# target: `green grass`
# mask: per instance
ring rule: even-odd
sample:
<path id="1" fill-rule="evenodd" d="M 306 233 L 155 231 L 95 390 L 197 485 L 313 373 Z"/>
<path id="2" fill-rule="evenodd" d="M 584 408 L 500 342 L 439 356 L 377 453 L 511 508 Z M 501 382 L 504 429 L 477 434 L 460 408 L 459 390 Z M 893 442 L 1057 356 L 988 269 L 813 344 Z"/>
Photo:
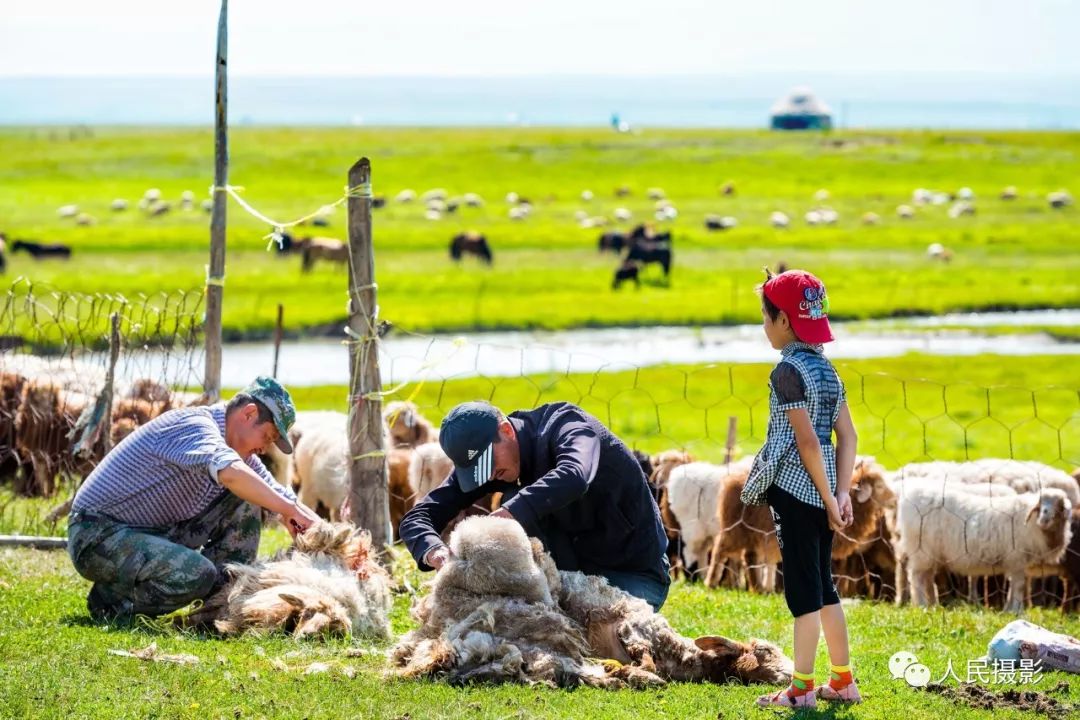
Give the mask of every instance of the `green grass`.
<path id="1" fill-rule="evenodd" d="M 452 194 L 479 192 L 488 204 L 433 223 L 424 219 L 421 205 L 392 205 L 375 214 L 376 269 L 382 317 L 415 331 L 535 327 L 754 322 L 759 314 L 752 287 L 761 280 L 760 267 L 782 261 L 812 269 L 826 279 L 838 319 L 1013 307 L 1076 307 L 1080 300 L 1079 210 L 1049 211 L 1044 194 L 1080 177 L 1080 133 L 842 132 L 828 136 L 740 131 L 656 130 L 637 137 L 592 130 L 235 129 L 231 135 L 231 181 L 246 186 L 245 197 L 273 218 L 294 219 L 340 196 L 347 168 L 361 153 L 372 157 L 375 190 L 391 197 L 402 188 L 446 187 Z M 49 141 L 43 130 L 0 130 L 0 218 L 8 235 L 71 243 L 76 257 L 68 264 L 9 257 L 9 272 L 66 290 L 135 294 L 202 286 L 209 224 L 201 210 L 148 219 L 139 212 L 109 213 L 108 204 L 116 196 L 136 200 L 147 187 L 158 187 L 173 201 L 187 188 L 202 197 L 210 183 L 212 141 L 210 130 L 101 129 L 91 139 Z M 265 252 L 267 227 L 230 203 L 225 325 L 228 337 L 268 335 L 281 302 L 289 331 L 338 329 L 344 314 L 346 274 L 328 267 L 302 277 L 298 259 L 279 260 Z M 641 219 L 652 215 L 645 189 L 662 186 L 681 213 L 674 226 L 676 265 L 671 288 L 659 287 L 651 270 L 641 291 L 608 289 L 615 259 L 594 252 L 597 231 L 578 228 L 572 214 L 580 208 L 599 215 L 625 205 Z M 979 215 L 951 221 L 944 207 L 927 207 L 910 223 L 897 220 L 893 211 L 919 186 L 952 191 L 968 185 L 978 193 Z M 490 271 L 471 262 L 453 268 L 445 255 L 450 235 L 470 226 L 489 234 L 497 259 Z M 819 187 L 829 188 L 842 221 L 834 228 L 810 228 L 800 220 Z M 521 224 L 509 221 L 503 196 L 511 189 L 534 201 L 535 215 Z M 57 219 L 56 207 L 73 202 L 100 220 L 85 229 Z M 701 222 L 707 212 L 735 215 L 740 227 L 722 234 L 705 232 Z M 957 253 L 949 266 L 926 260 L 925 247 L 939 241 Z M 795 219 L 787 232 L 767 227 L 771 211 L 782 210 Z M 344 237 L 344 211 L 339 210 L 323 234 Z M 1023 196 L 1010 204 L 996 199 L 1004 185 L 1017 185 Z M 868 210 L 881 214 L 883 225 L 863 228 L 858 219 Z M 736 197 L 722 197 L 717 188 L 729 179 L 738 185 Z M 612 188 L 626 183 L 634 195 L 616 201 Z M 578 199 L 585 187 L 597 194 L 590 204 Z"/>
<path id="2" fill-rule="evenodd" d="M 100 626 L 91 623 L 83 605 L 88 583 L 77 576 L 64 552 L 1 550 L 0 557 L 0 671 L 0 704 L 5 718 L 375 718 L 622 718 L 633 716 L 682 718 L 757 717 L 750 704 L 765 686 L 717 686 L 674 684 L 658 691 L 564 691 L 515 686 L 455 688 L 437 683 L 388 679 L 382 646 L 363 640 L 297 644 L 283 638 L 216 639 L 171 631 Z M 925 611 L 864 601 L 848 607 L 854 666 L 867 702 L 856 709 L 820 712 L 821 717 L 860 718 L 1023 718 L 1017 711 L 976 711 L 912 689 L 888 675 L 887 659 L 898 650 L 912 651 L 940 677 L 950 659 L 962 678 L 968 661 L 984 654 L 988 639 L 1013 616 L 961 606 Z M 790 619 L 781 595 L 761 596 L 730 590 L 709 590 L 677 582 L 664 613 L 686 635 L 717 634 L 771 638 L 791 653 Z M 153 664 L 107 654 L 110 649 L 140 649 L 155 640 L 162 652 L 195 654 L 201 661 L 195 666 Z M 1080 635 L 1080 619 L 1036 607 L 1026 614 L 1027 619 L 1061 632 Z M 397 594 L 391 621 L 396 634 L 413 626 L 407 615 L 410 596 Z M 314 661 L 331 662 L 335 671 L 325 675 L 303 675 L 304 668 Z M 1035 687 L 1046 691 L 1068 675 L 1046 672 Z M 1080 683 L 1072 682 L 1069 690 L 1056 698 L 1080 704 Z M 819 678 L 825 671 L 827 659 L 822 646 L 817 665 Z M 346 657 L 348 647 L 365 648 L 362 658 Z M 280 529 L 264 545 L 264 550 L 281 542 Z M 420 579 L 413 567 L 405 571 L 415 587 Z M 288 671 L 274 669 L 274 660 L 285 661 Z M 344 666 L 356 671 L 351 680 L 343 672 Z"/>

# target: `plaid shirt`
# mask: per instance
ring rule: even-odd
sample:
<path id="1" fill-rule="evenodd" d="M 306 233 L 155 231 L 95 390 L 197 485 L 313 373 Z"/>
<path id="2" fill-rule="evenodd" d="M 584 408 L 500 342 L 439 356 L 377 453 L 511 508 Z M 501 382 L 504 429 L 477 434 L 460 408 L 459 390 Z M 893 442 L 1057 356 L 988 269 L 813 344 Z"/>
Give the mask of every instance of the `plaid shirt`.
<path id="1" fill-rule="evenodd" d="M 835 492 L 837 482 L 835 449 L 832 439 L 832 431 L 841 406 L 846 400 L 845 389 L 830 361 L 823 355 L 822 346 L 792 341 L 782 349 L 782 362 L 793 366 L 803 381 L 805 399 L 793 402 L 782 403 L 775 388 L 770 385 L 770 414 L 765 445 L 762 450 L 769 457 L 781 457 L 775 480 L 776 485 L 804 503 L 823 509 L 824 503 L 808 472 L 803 465 L 796 446 L 795 432 L 786 415 L 787 409 L 806 408 L 821 446 L 830 491 Z"/>

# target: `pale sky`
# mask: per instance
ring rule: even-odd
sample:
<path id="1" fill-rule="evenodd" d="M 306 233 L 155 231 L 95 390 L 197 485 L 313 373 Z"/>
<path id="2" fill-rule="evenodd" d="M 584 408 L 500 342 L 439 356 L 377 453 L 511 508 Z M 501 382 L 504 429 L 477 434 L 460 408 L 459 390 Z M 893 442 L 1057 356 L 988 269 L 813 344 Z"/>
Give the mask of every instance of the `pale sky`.
<path id="1" fill-rule="evenodd" d="M 1048 76 L 1080 74 L 1080 0 L 263 0 L 234 0 L 230 3 L 229 66 L 233 75 L 521 75 L 554 74 L 609 75 L 736 74 L 771 71 L 879 73 L 1003 73 Z M 0 0 L 0 76 L 55 75 L 211 75 L 219 0 L 191 0 L 159 3 L 154 0 Z"/>

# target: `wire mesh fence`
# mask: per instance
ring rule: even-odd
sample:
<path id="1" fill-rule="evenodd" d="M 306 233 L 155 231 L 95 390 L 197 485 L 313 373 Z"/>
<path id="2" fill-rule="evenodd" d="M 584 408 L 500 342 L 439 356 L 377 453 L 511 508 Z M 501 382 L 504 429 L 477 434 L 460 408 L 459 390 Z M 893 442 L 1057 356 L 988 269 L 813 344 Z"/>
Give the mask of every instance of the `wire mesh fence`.
<path id="1" fill-rule="evenodd" d="M 16 495 L 51 496 L 56 492 L 58 479 L 67 487 L 69 480 L 87 475 L 108 448 L 157 415 L 176 406 L 198 402 L 202 378 L 201 359 L 202 298 L 199 292 L 185 291 L 130 297 L 120 295 L 61 292 L 20 278 L 0 300 L 0 332 L 4 345 L 0 358 L 0 481 L 10 482 Z M 112 363 L 110 349 L 112 319 L 115 315 L 118 329 L 116 363 Z M 95 417 L 108 386 L 111 390 L 109 418 Z"/>

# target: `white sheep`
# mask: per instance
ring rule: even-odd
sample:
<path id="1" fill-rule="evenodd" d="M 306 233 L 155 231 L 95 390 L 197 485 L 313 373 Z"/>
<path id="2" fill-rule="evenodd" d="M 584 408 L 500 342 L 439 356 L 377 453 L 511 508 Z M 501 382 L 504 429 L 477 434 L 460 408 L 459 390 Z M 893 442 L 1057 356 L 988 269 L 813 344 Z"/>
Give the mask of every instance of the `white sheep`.
<path id="1" fill-rule="evenodd" d="M 515 205 L 519 203 L 520 197 L 518 193 L 512 191 L 508 192 L 505 198 L 506 203 L 511 205 Z"/>
<path id="2" fill-rule="evenodd" d="M 422 499 L 449 477 L 453 470 L 453 463 L 443 450 L 439 442 L 429 442 L 416 447 L 410 461 L 408 473 L 408 480 L 414 496 L 418 500 Z"/>
<path id="3" fill-rule="evenodd" d="M 821 219 L 824 224 L 831 225 L 835 225 L 839 218 L 838 212 L 830 208 L 824 208 L 820 210 Z"/>
<path id="4" fill-rule="evenodd" d="M 574 218 L 578 223 L 582 223 L 589 217 L 589 213 L 586 210 L 580 209 L 574 212 Z"/>
<path id="5" fill-rule="evenodd" d="M 1061 209 L 1073 204 L 1073 199 L 1069 192 L 1062 190 L 1048 193 L 1047 200 L 1050 207 L 1054 209 Z"/>
<path id="6" fill-rule="evenodd" d="M 957 191 L 956 196 L 959 199 L 965 201 L 971 201 L 975 199 L 975 195 L 973 191 L 970 187 L 962 187 Z"/>
<path id="7" fill-rule="evenodd" d="M 349 447 L 347 431 L 348 419 L 344 413 L 327 411 L 307 417 L 301 433 L 295 441 L 292 462 L 292 480 L 299 485 L 299 499 L 305 505 L 314 509 L 320 501 L 328 510 L 331 520 L 339 520 L 341 506 L 347 496 L 349 487 L 348 473 Z"/>
<path id="8" fill-rule="evenodd" d="M 82 212 L 76 215 L 75 220 L 76 225 L 83 226 L 90 226 L 96 224 L 96 218 L 85 212 Z"/>
<path id="9" fill-rule="evenodd" d="M 862 217 L 862 224 L 868 226 L 875 226 L 880 224 L 881 218 L 877 213 L 873 212 L 865 212 Z"/>
<path id="10" fill-rule="evenodd" d="M 627 222 L 632 219 L 632 215 L 631 211 L 623 207 L 619 207 L 613 211 L 613 215 L 616 221 L 623 222 Z"/>
<path id="11" fill-rule="evenodd" d="M 790 221 L 789 217 L 785 213 L 778 211 L 773 211 L 770 216 L 770 224 L 775 228 L 785 228 L 789 227 Z"/>
<path id="12" fill-rule="evenodd" d="M 914 209 L 910 205 L 902 204 L 897 207 L 896 213 L 899 218 L 905 220 L 914 218 L 915 214 Z"/>
<path id="13" fill-rule="evenodd" d="M 1001 200 L 1009 201 L 1017 199 L 1019 195 L 1017 188 L 1014 186 L 1006 186 L 1001 192 L 999 196 Z"/>
<path id="14" fill-rule="evenodd" d="M 823 188 L 818 190 L 814 194 L 814 198 L 816 202 L 821 203 L 827 201 L 830 197 L 830 192 L 826 189 Z"/>
<path id="15" fill-rule="evenodd" d="M 590 190 L 587 189 L 582 191 L 581 196 L 581 200 L 587 202 L 591 201 L 594 197 L 594 193 Z"/>
<path id="16" fill-rule="evenodd" d="M 957 219 L 964 216 L 972 216 L 976 214 L 976 209 L 974 203 L 964 200 L 962 200 L 955 203 L 949 208 L 948 213 L 949 217 L 953 219 Z"/>
<path id="17" fill-rule="evenodd" d="M 472 192 L 464 193 L 463 200 L 464 204 L 469 207 L 478 208 L 484 205 L 483 199 L 476 193 Z"/>
<path id="18" fill-rule="evenodd" d="M 1065 493 L 1074 507 L 1080 507 L 1080 484 L 1067 472 L 1039 462 L 1008 459 L 986 458 L 973 461 L 963 462 L 938 461 L 905 465 L 896 472 L 895 479 L 902 479 L 918 477 L 941 478 L 951 482 L 971 484 L 989 483 L 1009 485 L 1017 493 L 1036 492 L 1050 488 L 1058 489 Z"/>
<path id="19" fill-rule="evenodd" d="M 932 201 L 934 194 L 929 190 L 925 188 L 916 188 L 912 194 L 912 202 L 916 205 L 923 205 L 928 204 Z"/>
<path id="20" fill-rule="evenodd" d="M 425 218 L 430 221 L 436 221 L 441 220 L 442 216 L 441 212 L 435 209 L 426 209 L 425 212 Z"/>
<path id="21" fill-rule="evenodd" d="M 439 200 L 444 202 L 449 198 L 448 191 L 442 188 L 436 188 L 425 191 L 421 197 L 421 202 L 428 203 L 433 200 Z"/>
<path id="22" fill-rule="evenodd" d="M 662 200 L 666 197 L 665 193 L 662 188 L 653 188 L 647 189 L 647 197 L 651 200 L 657 201 Z"/>
<path id="23" fill-rule="evenodd" d="M 907 565 L 913 603 L 923 607 L 936 603 L 937 592 L 933 582 L 936 571 L 942 569 L 966 575 L 1005 574 L 1009 582 L 1006 610 L 1020 613 L 1023 607 L 1026 569 L 1031 565 L 1054 564 L 1060 560 L 1071 536 L 1069 522 L 1072 506 L 1064 492 L 1053 488 L 1034 493 L 988 497 L 920 482 L 905 483 L 900 488 L 897 513 L 896 553 Z"/>
<path id="24" fill-rule="evenodd" d="M 128 201 L 121 198 L 117 198 L 112 201 L 110 205 L 110 209 L 115 212 L 119 212 L 124 211 L 128 209 Z"/>
<path id="25" fill-rule="evenodd" d="M 823 218 L 821 213 L 816 210 L 812 210 L 805 213 L 804 218 L 805 221 L 808 225 L 815 226 L 823 223 Z"/>
<path id="26" fill-rule="evenodd" d="M 522 221 L 527 218 L 529 214 L 527 207 L 523 206 L 514 206 L 509 209 L 508 217 L 512 220 Z"/>
<path id="27" fill-rule="evenodd" d="M 58 217 L 63 218 L 74 218 L 78 216 L 79 212 L 78 205 L 72 204 L 65 205 L 58 208 L 57 213 Z"/>
<path id="28" fill-rule="evenodd" d="M 395 197 L 395 202 L 402 204 L 407 204 L 415 201 L 417 196 L 416 192 L 411 189 L 402 189 Z"/>
<path id="29" fill-rule="evenodd" d="M 732 473 L 748 470 L 754 458 L 750 457 L 724 466 L 705 462 L 694 462 L 678 466 L 671 471 L 667 484 L 667 501 L 671 512 L 679 524 L 683 546 L 684 565 L 688 572 L 705 569 L 708 561 L 708 556 L 716 535 L 721 529 L 717 511 L 719 488 L 724 479 Z"/>

